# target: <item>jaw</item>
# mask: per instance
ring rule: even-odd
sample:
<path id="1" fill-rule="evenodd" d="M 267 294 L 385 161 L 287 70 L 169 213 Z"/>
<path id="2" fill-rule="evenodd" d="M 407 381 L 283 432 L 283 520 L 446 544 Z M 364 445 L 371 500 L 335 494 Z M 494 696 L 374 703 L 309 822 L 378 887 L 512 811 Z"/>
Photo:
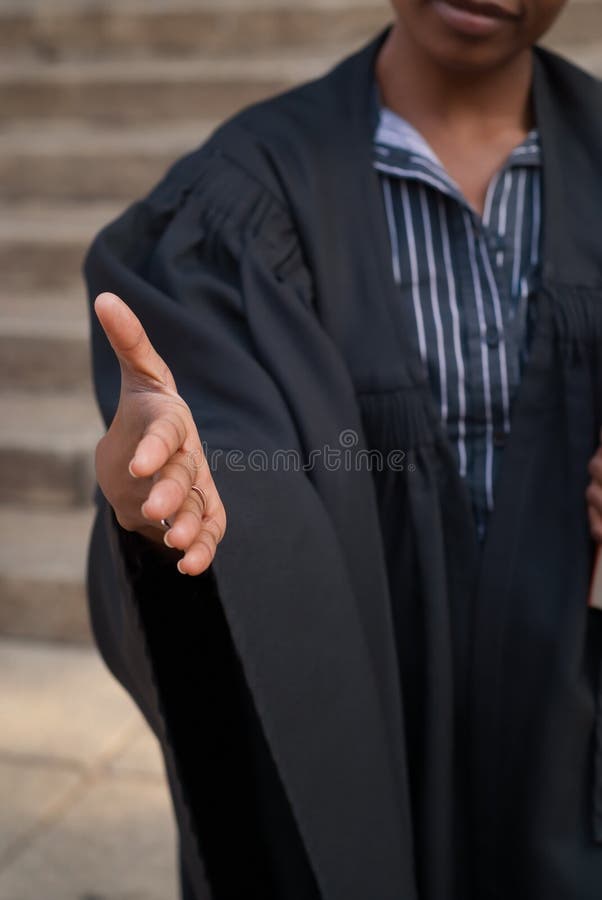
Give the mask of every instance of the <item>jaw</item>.
<path id="1" fill-rule="evenodd" d="M 506 65 L 530 48 L 531 42 L 522 11 L 518 12 L 517 0 L 430 0 L 412 0 L 398 5 L 398 22 L 396 27 L 403 43 L 407 45 L 408 40 L 426 56 L 439 67 L 457 75 L 473 75 L 495 70 Z"/>

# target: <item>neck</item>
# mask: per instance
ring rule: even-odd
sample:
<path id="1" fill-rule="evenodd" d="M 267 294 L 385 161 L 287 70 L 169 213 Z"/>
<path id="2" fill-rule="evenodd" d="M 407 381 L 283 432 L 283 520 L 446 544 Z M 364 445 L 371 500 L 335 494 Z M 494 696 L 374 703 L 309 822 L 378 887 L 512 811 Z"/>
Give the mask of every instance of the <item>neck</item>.
<path id="1" fill-rule="evenodd" d="M 482 135 L 508 129 L 517 129 L 526 133 L 533 125 L 533 114 L 530 101 L 532 72 L 532 51 L 527 48 L 494 69 L 477 73 L 450 69 L 440 65 L 413 40 L 401 23 L 396 22 L 382 47 L 377 60 L 376 71 L 382 103 L 418 127 L 450 129 L 454 133 L 478 133 Z"/>

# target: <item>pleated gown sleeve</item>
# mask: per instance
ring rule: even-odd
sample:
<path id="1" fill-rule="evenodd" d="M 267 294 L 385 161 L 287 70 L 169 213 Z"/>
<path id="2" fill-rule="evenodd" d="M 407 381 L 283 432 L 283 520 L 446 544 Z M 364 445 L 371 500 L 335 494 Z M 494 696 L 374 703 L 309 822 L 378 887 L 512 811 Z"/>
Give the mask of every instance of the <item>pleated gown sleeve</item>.
<path id="1" fill-rule="evenodd" d="M 305 461 L 299 425 L 269 370 L 269 360 L 259 359 L 254 344 L 253 327 L 273 328 L 273 336 L 263 335 L 279 354 L 286 351 L 278 341 L 283 333 L 302 345 L 310 358 L 315 339 L 302 333 L 305 323 L 311 332 L 317 328 L 311 309 L 311 283 L 285 210 L 246 174 L 218 156 L 195 156 L 179 163 L 153 192 L 100 232 L 87 255 L 85 271 L 91 305 L 99 291 L 113 291 L 123 298 L 141 320 L 154 346 L 171 367 L 179 391 L 191 408 L 228 513 L 229 527 L 213 572 L 226 585 L 243 566 L 253 586 L 253 602 L 260 602 L 263 586 L 272 593 L 295 590 L 291 573 L 301 576 L 300 598 L 306 590 L 330 592 L 347 577 L 333 530 L 305 471 L 295 471 L 295 459 Z M 120 375 L 117 360 L 95 316 L 91 311 L 92 347 L 95 392 L 107 428 L 118 406 Z M 144 557 L 145 566 L 166 567 L 163 557 L 152 548 Z M 190 583 L 173 564 L 173 590 L 188 590 Z M 253 303 L 261 297 L 261 321 L 251 323 Z M 291 463 L 278 462 L 278 451 L 291 452 Z M 145 545 L 120 540 L 120 549 Z M 290 373 L 302 383 L 305 372 Z M 308 358 L 308 367 L 321 364 Z"/>
<path id="2" fill-rule="evenodd" d="M 228 528 L 208 577 L 190 578 L 173 570 L 165 593 L 202 602 L 203 590 L 217 590 L 265 734 L 305 843 L 309 847 L 324 897 L 360 897 L 379 886 L 379 896 L 385 900 L 411 877 L 411 858 L 398 850 L 409 834 L 394 786 L 398 782 L 364 628 L 354 600 L 348 565 L 350 539 L 346 555 L 311 468 L 303 470 L 310 447 L 336 443 L 336 426 L 347 407 L 350 426 L 361 428 L 338 353 L 321 327 L 313 307 L 312 282 L 289 211 L 279 198 L 210 142 L 176 164 L 153 191 L 98 234 L 85 260 L 90 303 L 101 290 L 120 295 L 140 318 L 154 346 L 170 366 L 179 391 L 191 408 L 228 516 Z M 144 601 L 139 582 L 160 572 L 165 585 L 165 563 L 154 549 L 144 550 L 145 541 L 124 532 L 98 490 L 99 509 L 90 552 L 88 574 L 93 625 L 99 648 L 110 668 L 152 718 L 152 699 L 145 703 L 144 651 L 132 643 L 132 609 Z M 107 427 L 119 403 L 119 364 L 91 310 L 93 365 L 96 396 Z M 327 478 L 340 515 L 352 530 L 358 504 L 373 514 L 371 487 L 347 492 L 344 472 Z"/>

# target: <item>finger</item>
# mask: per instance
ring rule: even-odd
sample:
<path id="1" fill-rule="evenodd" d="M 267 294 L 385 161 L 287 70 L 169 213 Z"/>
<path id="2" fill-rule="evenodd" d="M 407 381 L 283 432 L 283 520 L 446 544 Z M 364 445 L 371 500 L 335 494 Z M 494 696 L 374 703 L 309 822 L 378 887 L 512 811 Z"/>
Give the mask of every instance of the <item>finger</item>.
<path id="1" fill-rule="evenodd" d="M 177 404 L 170 405 L 169 412 L 151 422 L 147 427 L 137 446 L 129 466 L 130 473 L 135 477 L 151 477 L 164 467 L 181 448 L 185 444 L 188 432 L 188 415 L 185 407 L 179 408 Z M 159 517 L 163 517 L 163 512 Z"/>
<path id="2" fill-rule="evenodd" d="M 218 543 L 214 529 L 203 527 L 194 543 L 189 548 L 183 557 L 178 561 L 177 566 L 178 570 L 183 574 L 194 575 L 198 575 L 205 571 L 211 565 L 216 554 Z"/>
<path id="3" fill-rule="evenodd" d="M 223 537 L 224 529 L 220 522 L 216 519 L 203 517 L 202 509 L 190 506 L 179 512 L 170 529 L 165 536 L 165 543 L 170 547 L 183 550 L 186 554 L 199 538 L 202 532 L 208 532 L 216 548 Z"/>
<path id="4" fill-rule="evenodd" d="M 588 472 L 595 480 L 602 483 L 602 449 L 599 449 L 592 459 L 590 461 L 588 465 Z"/>
<path id="5" fill-rule="evenodd" d="M 602 515 L 598 510 L 591 506 L 588 506 L 588 514 L 590 529 L 593 538 L 597 543 L 602 543 Z"/>
<path id="6" fill-rule="evenodd" d="M 157 479 L 142 507 L 142 512 L 144 516 L 152 520 L 159 521 L 163 518 L 172 518 L 184 504 L 191 490 L 192 478 L 192 473 L 187 463 L 187 455 L 185 451 L 179 449 L 157 473 Z"/>
<path id="7" fill-rule="evenodd" d="M 139 374 L 166 384 L 170 387 L 174 387 L 173 378 L 167 365 L 153 347 L 139 319 L 123 300 L 114 294 L 106 292 L 98 295 L 94 304 L 94 309 L 102 327 L 119 361 L 123 368 L 135 371 Z"/>
<path id="8" fill-rule="evenodd" d="M 589 506 L 593 508 L 597 512 L 602 514 L 602 485 L 600 485 L 596 482 L 591 482 L 586 491 L 586 499 Z"/>
<path id="9" fill-rule="evenodd" d="M 193 483 L 195 487 L 200 488 L 204 496 L 204 519 L 209 520 L 213 519 L 219 524 L 221 531 L 219 539 L 221 541 L 226 529 L 226 513 L 221 498 L 211 474 L 209 467 L 206 463 L 206 459 L 203 455 L 204 465 L 197 467 Z"/>
<path id="10" fill-rule="evenodd" d="M 216 542 L 221 541 L 225 532 L 226 523 L 225 510 L 213 481 L 210 477 L 205 480 L 205 487 L 201 489 L 197 481 L 175 516 L 171 516 L 172 522 L 171 528 L 165 536 L 166 544 L 186 551 L 196 539 L 200 531 L 204 527 L 215 533 Z"/>

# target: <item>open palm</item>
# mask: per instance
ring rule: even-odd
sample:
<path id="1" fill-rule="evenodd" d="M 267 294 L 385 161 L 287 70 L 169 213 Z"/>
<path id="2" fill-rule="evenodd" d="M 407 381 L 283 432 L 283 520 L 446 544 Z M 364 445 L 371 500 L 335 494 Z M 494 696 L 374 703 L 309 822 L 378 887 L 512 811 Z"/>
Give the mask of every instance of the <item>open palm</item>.
<path id="1" fill-rule="evenodd" d="M 138 531 L 153 540 L 185 552 L 177 564 L 183 574 L 198 575 L 210 566 L 226 526 L 225 512 L 206 461 L 198 431 L 189 407 L 179 394 L 170 368 L 153 347 L 140 321 L 123 300 L 111 293 L 102 293 L 95 299 L 95 312 L 120 364 L 121 372 L 121 388 L 118 408 L 110 427 L 97 446 L 96 467 L 98 481 L 120 524 L 128 530 Z M 168 518 L 170 529 L 165 533 L 159 523 Z"/>

